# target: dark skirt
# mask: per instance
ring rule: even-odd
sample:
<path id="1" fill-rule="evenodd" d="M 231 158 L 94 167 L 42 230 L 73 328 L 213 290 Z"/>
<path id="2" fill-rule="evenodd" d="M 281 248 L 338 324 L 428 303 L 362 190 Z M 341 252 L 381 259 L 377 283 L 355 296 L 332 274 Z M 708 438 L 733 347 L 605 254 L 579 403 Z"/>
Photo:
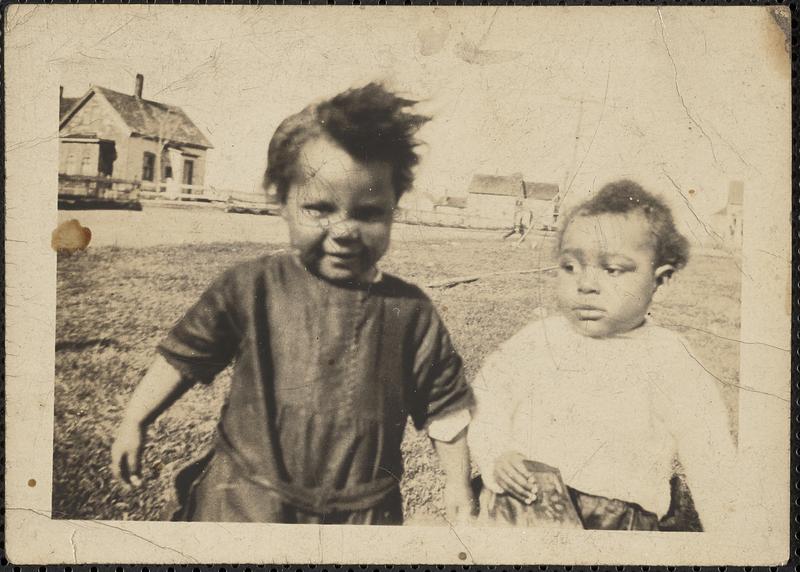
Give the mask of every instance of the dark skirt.
<path id="1" fill-rule="evenodd" d="M 354 510 L 335 509 L 323 512 L 309 509 L 289 500 L 279 491 L 261 482 L 257 483 L 242 477 L 237 468 L 228 458 L 212 452 L 181 470 L 176 478 L 177 506 L 170 507 L 168 519 L 176 521 L 213 522 L 248 522 L 302 524 L 352 524 L 375 525 L 401 525 L 403 521 L 401 494 L 397 487 L 376 500 L 375 504 Z"/>

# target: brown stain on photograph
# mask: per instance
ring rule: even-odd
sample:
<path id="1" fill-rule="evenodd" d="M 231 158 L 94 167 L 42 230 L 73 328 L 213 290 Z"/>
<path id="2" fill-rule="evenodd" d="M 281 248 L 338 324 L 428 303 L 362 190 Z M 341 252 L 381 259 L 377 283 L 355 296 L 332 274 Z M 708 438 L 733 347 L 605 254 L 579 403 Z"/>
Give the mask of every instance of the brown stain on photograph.
<path id="1" fill-rule="evenodd" d="M 51 239 L 51 247 L 57 252 L 70 254 L 80 250 L 85 250 L 88 246 L 91 240 L 92 234 L 90 229 L 81 225 L 77 219 L 72 219 L 62 223 L 53 231 Z"/>

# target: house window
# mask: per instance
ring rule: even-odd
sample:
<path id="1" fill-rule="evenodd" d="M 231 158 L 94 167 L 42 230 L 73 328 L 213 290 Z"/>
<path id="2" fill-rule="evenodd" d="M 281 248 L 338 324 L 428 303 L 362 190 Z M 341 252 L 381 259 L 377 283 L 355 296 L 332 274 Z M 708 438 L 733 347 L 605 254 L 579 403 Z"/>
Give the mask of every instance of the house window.
<path id="1" fill-rule="evenodd" d="M 91 163 L 92 159 L 88 156 L 83 156 L 81 164 L 81 175 L 94 175 L 93 171 Z"/>
<path id="2" fill-rule="evenodd" d="M 142 180 L 147 181 L 154 181 L 155 159 L 155 155 L 149 152 L 145 152 L 143 157 Z"/>
<path id="3" fill-rule="evenodd" d="M 66 174 L 72 175 L 76 174 L 76 158 L 74 154 L 69 154 L 66 160 L 65 170 Z"/>
<path id="4" fill-rule="evenodd" d="M 189 159 L 184 161 L 183 176 L 183 185 L 193 185 L 193 171 L 194 161 Z"/>

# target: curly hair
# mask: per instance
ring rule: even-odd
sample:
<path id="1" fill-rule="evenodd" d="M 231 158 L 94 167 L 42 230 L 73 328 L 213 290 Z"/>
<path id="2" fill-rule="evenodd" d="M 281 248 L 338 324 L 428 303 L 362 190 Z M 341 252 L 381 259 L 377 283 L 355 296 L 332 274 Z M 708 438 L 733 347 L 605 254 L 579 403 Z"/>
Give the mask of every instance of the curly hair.
<path id="1" fill-rule="evenodd" d="M 392 165 L 392 181 L 396 199 L 411 188 L 413 177 L 412 169 L 420 161 L 415 149 L 420 144 L 414 137 L 418 129 L 430 119 L 426 116 L 409 113 L 405 109 L 415 105 L 417 101 L 399 97 L 376 82 L 363 87 L 347 90 L 330 99 L 310 105 L 298 113 L 288 117 L 279 125 L 270 142 L 268 150 L 268 164 L 264 177 L 264 189 L 273 184 L 281 202 L 285 204 L 289 189 L 297 174 L 296 168 L 300 152 L 305 143 L 317 137 L 328 136 L 357 161 L 386 161 Z"/>
<path id="2" fill-rule="evenodd" d="M 670 264 L 677 270 L 685 266 L 689 258 L 689 242 L 677 229 L 670 208 L 659 198 L 647 191 L 637 183 L 629 180 L 620 180 L 605 185 L 596 195 L 575 207 L 566 217 L 560 229 L 557 244 L 560 249 L 564 232 L 574 218 L 578 216 L 594 216 L 604 214 L 625 214 L 633 212 L 640 212 L 649 223 L 654 242 L 654 267 Z"/>

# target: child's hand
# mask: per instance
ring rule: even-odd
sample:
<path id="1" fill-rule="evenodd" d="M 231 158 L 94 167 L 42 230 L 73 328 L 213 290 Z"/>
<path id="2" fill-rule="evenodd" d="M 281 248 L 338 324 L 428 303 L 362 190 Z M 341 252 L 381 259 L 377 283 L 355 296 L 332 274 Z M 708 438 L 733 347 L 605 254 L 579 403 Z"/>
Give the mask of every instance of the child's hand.
<path id="1" fill-rule="evenodd" d="M 141 485 L 141 477 L 140 466 L 145 437 L 145 432 L 141 425 L 133 423 L 123 422 L 118 429 L 111 450 L 111 470 L 115 478 L 121 481 L 125 488 L 135 487 Z"/>
<path id="2" fill-rule="evenodd" d="M 513 451 L 509 451 L 500 455 L 495 461 L 493 478 L 507 492 L 525 504 L 531 504 L 536 498 L 538 491 L 538 487 L 532 474 L 529 472 L 524 463 L 525 457 L 520 453 Z"/>
<path id="3" fill-rule="evenodd" d="M 472 519 L 476 507 L 473 494 L 469 485 L 463 485 L 447 484 L 444 493 L 444 497 L 447 520 L 451 525 L 466 524 Z"/>

